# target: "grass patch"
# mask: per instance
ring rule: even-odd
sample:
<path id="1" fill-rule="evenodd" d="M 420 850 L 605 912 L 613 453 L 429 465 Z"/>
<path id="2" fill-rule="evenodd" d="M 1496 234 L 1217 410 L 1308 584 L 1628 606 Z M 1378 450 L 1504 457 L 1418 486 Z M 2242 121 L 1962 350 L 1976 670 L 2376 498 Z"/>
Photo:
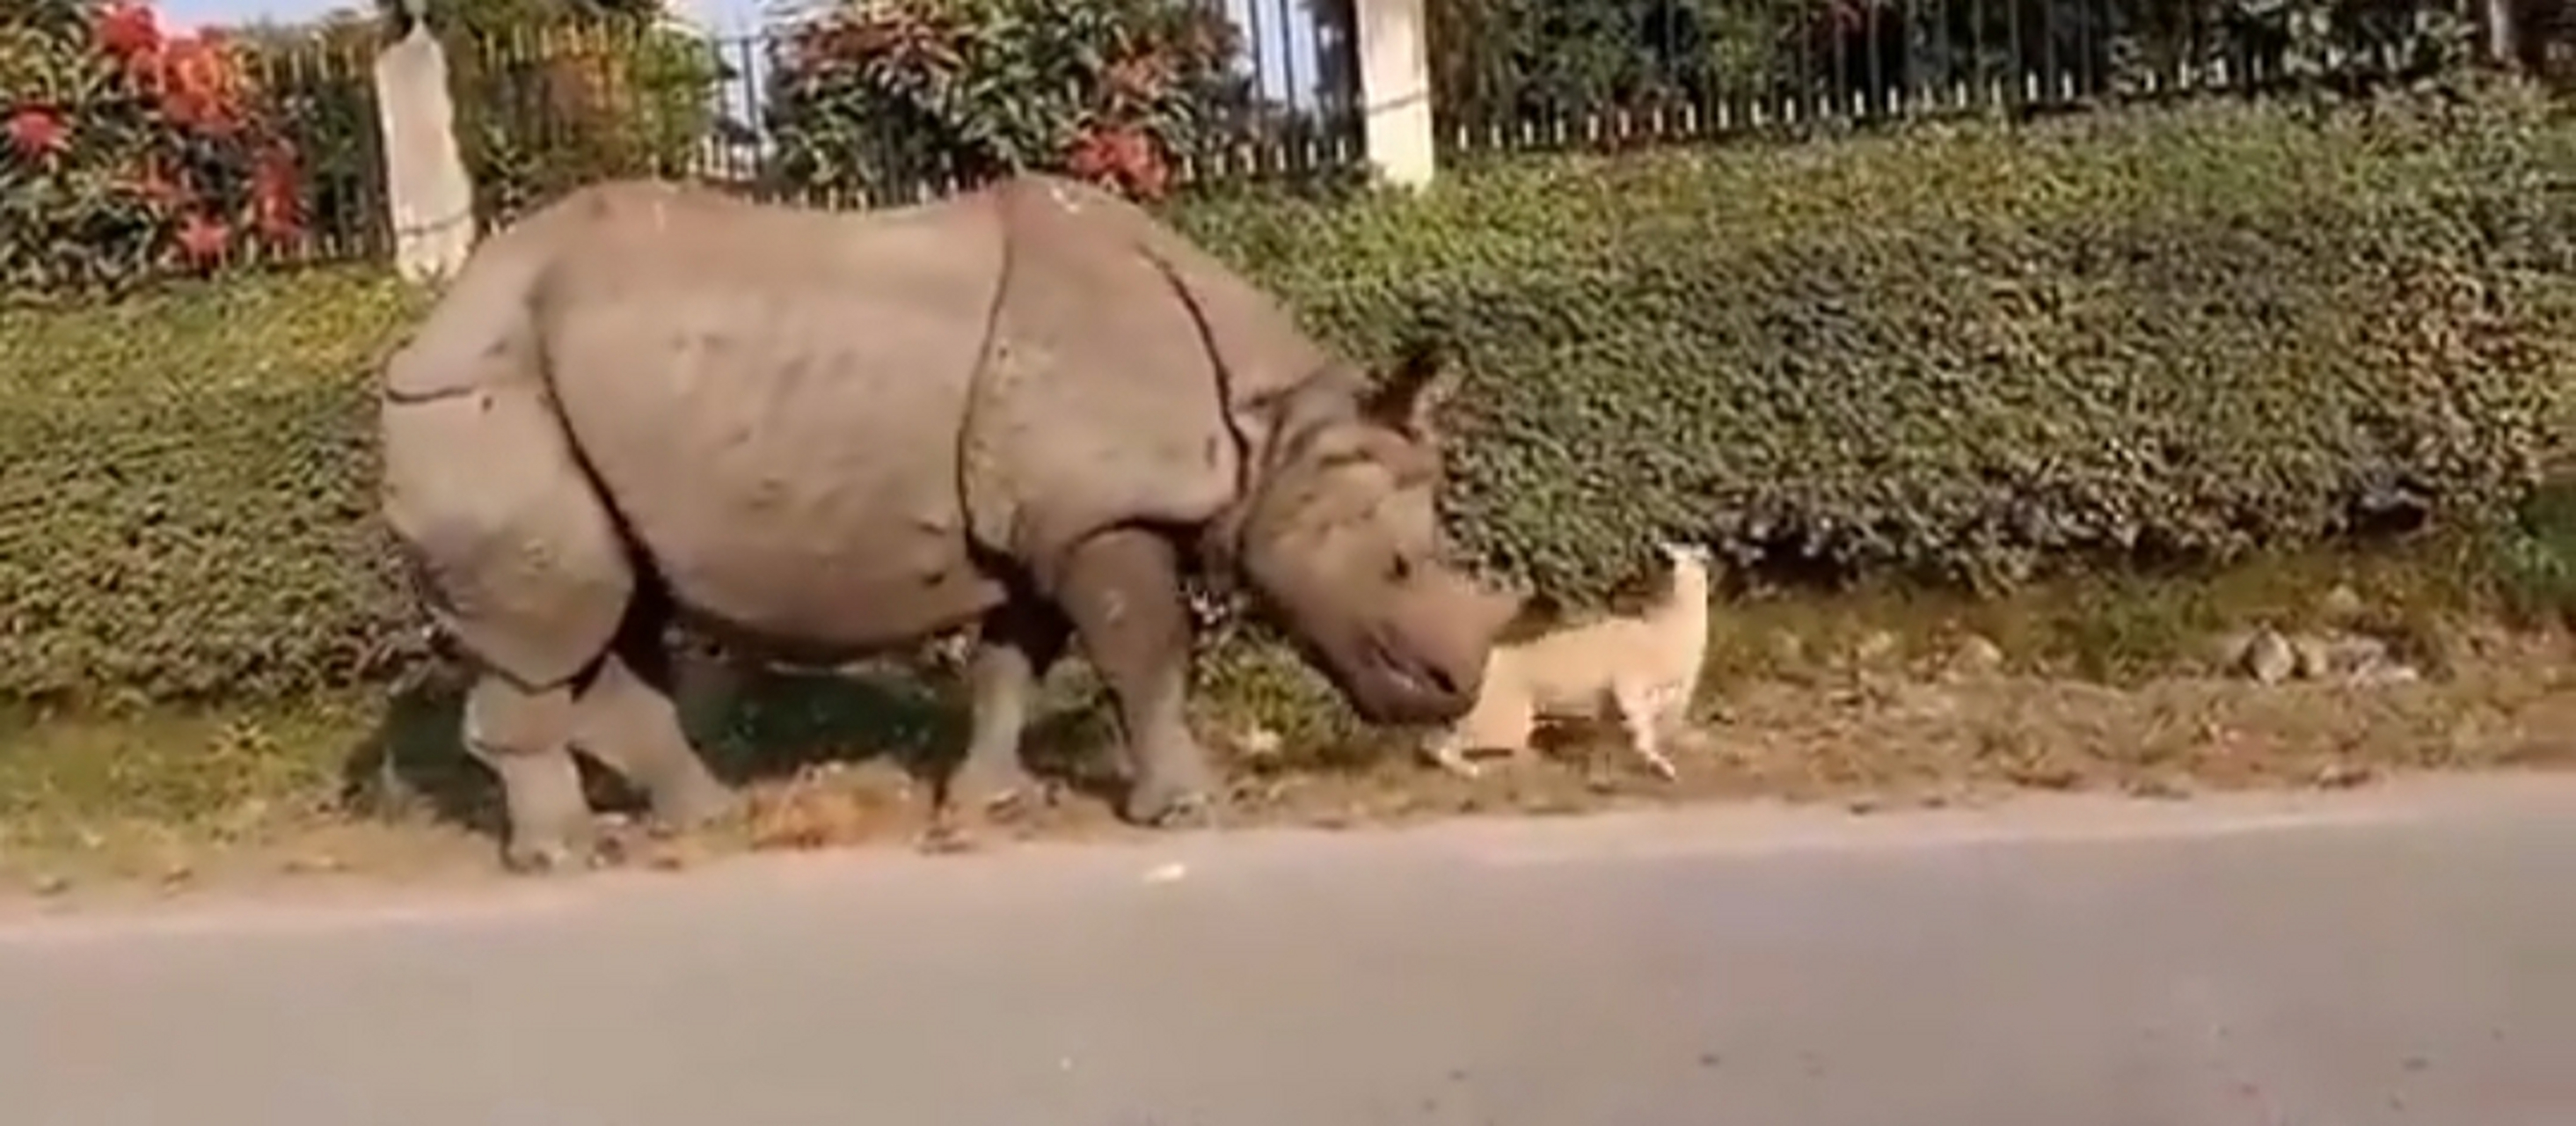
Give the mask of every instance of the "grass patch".
<path id="1" fill-rule="evenodd" d="M 0 761 L 0 841 L 54 845 L 74 844 L 114 823 L 143 821 L 222 839 L 249 836 L 281 816 L 309 811 L 331 795 L 338 761 L 351 750 L 347 737 L 366 730 L 369 701 L 353 698 L 284 709 L 135 713 L 116 716 L 43 719 L 19 713 L 0 720 L 0 741 L 11 749 Z"/>
<path id="2" fill-rule="evenodd" d="M 55 309 L 0 308 L 0 335 L 19 356 L 41 358 L 41 364 L 11 370 L 9 395 L 85 397 L 347 385 L 354 374 L 368 371 L 428 307 L 432 295 L 373 265 L 349 265 L 176 284 L 125 300 Z"/>
<path id="3" fill-rule="evenodd" d="M 2498 530 L 2488 547 L 2508 607 L 2524 625 L 2576 626 L 2576 479 L 2561 479 L 2546 483 L 2525 503 L 2512 527 Z"/>
<path id="4" fill-rule="evenodd" d="M 1993 644 L 2011 672 L 2124 686 L 2175 672 L 2209 672 L 2219 639 L 2256 627 L 2288 632 L 2336 629 L 2379 636 L 2418 658 L 2438 651 L 2440 635 L 2463 622 L 2495 617 L 2501 601 L 2481 539 L 2438 535 L 2387 549 L 2326 549 L 2298 555 L 2261 555 L 2214 574 L 2129 574 L 2041 582 L 2000 598 L 1978 599 L 1950 591 L 1875 584 L 1839 595 L 1787 594 L 1741 598 L 1724 613 L 1712 645 L 1712 671 L 1720 676 L 1789 677 L 1866 658 L 1920 665 L 1954 660 L 1972 637 Z"/>

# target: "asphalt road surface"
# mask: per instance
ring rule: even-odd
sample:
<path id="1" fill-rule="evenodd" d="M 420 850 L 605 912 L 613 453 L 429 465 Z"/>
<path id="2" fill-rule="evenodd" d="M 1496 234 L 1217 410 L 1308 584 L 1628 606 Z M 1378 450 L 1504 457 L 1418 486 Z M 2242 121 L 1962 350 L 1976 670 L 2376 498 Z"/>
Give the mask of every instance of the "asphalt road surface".
<path id="1" fill-rule="evenodd" d="M 856 1126 L 1507 1124 L 1511 1126 L 2565 1126 L 2576 1121 L 2576 779 L 2422 782 L 2343 794 L 2139 804 L 2067 799 L 1988 810 L 1857 817 L 1760 809 L 1451 825 L 1401 833 L 1225 835 L 931 858 L 878 852 L 754 859 L 704 869 L 322 903 L 197 903 L 133 914 L 21 920 L 0 926 L 0 1121 L 12 1126 Z"/>

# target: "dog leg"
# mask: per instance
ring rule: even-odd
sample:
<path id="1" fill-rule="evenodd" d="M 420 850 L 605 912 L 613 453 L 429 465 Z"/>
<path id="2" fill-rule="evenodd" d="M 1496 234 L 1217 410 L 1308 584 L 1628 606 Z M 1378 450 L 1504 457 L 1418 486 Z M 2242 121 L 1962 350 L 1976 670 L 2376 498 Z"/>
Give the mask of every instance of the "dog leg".
<path id="1" fill-rule="evenodd" d="M 1659 777 L 1668 782 L 1677 780 L 1678 769 L 1659 747 L 1664 708 L 1652 686 L 1632 681 L 1621 681 L 1612 685 L 1612 695 L 1633 752 Z"/>
<path id="2" fill-rule="evenodd" d="M 1707 734 L 1693 723 L 1691 713 L 1694 693 L 1690 687 L 1682 687 L 1669 692 L 1662 701 L 1659 710 L 1659 727 L 1666 745 L 1679 744 L 1684 750 L 1696 753 L 1710 749 L 1710 740 Z"/>
<path id="3" fill-rule="evenodd" d="M 1434 737 L 1425 749 L 1425 757 L 1436 767 L 1461 778 L 1474 779 L 1481 776 L 1483 768 L 1468 757 L 1467 741 L 1462 730 L 1453 728 Z"/>
<path id="4" fill-rule="evenodd" d="M 1536 717 L 1531 706 L 1517 690 L 1488 678 L 1486 693 L 1472 710 L 1426 747 L 1426 754 L 1435 765 L 1459 777 L 1473 779 L 1482 776 L 1483 768 L 1468 757 L 1474 751 L 1507 751 L 1516 759 L 1525 749 Z"/>

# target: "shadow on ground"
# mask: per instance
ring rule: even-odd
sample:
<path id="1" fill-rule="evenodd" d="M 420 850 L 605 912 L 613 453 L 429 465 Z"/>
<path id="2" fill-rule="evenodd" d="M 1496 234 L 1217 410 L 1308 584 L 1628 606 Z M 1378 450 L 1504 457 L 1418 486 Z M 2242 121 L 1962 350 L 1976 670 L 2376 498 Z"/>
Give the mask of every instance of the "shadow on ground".
<path id="1" fill-rule="evenodd" d="M 892 660 L 832 672 L 700 665 L 685 678 L 680 703 L 689 736 L 720 780 L 740 790 L 790 781 L 817 767 L 885 764 L 924 784 L 963 751 L 968 729 L 968 696 L 958 677 L 933 671 L 914 671 Z M 450 671 L 422 677 L 392 692 L 377 722 L 344 759 L 339 797 L 350 812 L 379 817 L 421 816 L 498 835 L 504 822 L 495 778 L 464 751 L 461 726 L 466 679 Z M 1115 729 L 1093 686 L 1063 676 L 1046 691 L 1024 741 L 1031 772 L 1096 800 L 1114 800 L 1120 784 L 1105 752 Z M 641 794 L 585 756 L 580 761 L 595 806 L 605 811 L 641 812 Z"/>

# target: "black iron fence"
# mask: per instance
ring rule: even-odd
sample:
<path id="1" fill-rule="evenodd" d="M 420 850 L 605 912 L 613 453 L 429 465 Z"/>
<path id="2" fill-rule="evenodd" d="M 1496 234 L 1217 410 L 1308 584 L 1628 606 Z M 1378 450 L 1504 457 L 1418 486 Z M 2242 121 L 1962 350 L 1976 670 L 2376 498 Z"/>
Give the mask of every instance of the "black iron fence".
<path id="1" fill-rule="evenodd" d="M 871 0 L 830 5 L 750 35 L 714 36 L 666 23 L 560 24 L 445 34 L 458 136 L 486 222 L 503 220 L 581 183 L 630 174 L 702 179 L 758 193 L 858 205 L 919 198 L 1012 166 L 1067 167 L 1149 196 L 1214 181 L 1345 175 L 1362 164 L 1354 0 Z M 2353 91 L 2447 74 L 2480 52 L 2489 10 L 2518 7 L 2525 65 L 2566 68 L 2571 20 L 2561 0 L 1426 0 L 1434 119 L 1449 152 L 1650 143 L 1968 112 L 2044 112 L 2110 101 L 2301 85 Z M 135 269 L 197 262 L 209 228 L 224 234 L 217 256 L 293 262 L 383 256 L 389 243 L 372 61 L 388 28 L 358 17 L 208 41 L 81 24 L 62 0 L 46 0 L 51 20 L 20 40 L 111 77 L 93 105 L 35 104 L 9 91 L 0 181 L 36 233 L 6 247 L 10 289 L 42 288 L 108 230 L 133 242 Z M 173 90 L 222 103 L 214 118 L 173 112 Z M 111 119 L 124 139 L 84 149 Z M 99 200 L 65 193 L 104 182 Z"/>
<path id="2" fill-rule="evenodd" d="M 1617 144 L 1715 137 L 1757 130 L 1851 125 L 1952 113 L 2035 113 L 2136 99 L 2307 86 L 2349 92 L 2447 74 L 2476 55 L 2486 0 L 1429 0 L 1436 53 L 1433 88 L 1444 141 L 1453 151 Z M 2555 0 L 2514 0 L 2538 10 Z"/>

